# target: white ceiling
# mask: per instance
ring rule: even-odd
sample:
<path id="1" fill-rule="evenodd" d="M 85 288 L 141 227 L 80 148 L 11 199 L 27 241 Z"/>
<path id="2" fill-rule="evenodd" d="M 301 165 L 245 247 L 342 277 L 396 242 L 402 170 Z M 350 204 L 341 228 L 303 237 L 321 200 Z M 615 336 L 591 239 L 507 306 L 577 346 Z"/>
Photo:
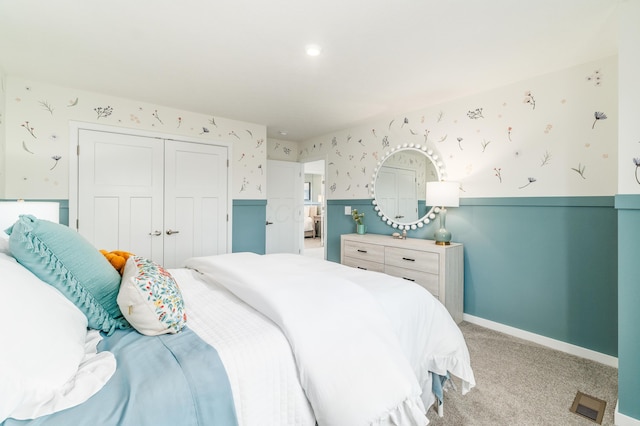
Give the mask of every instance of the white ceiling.
<path id="1" fill-rule="evenodd" d="M 265 1 L 253 0 L 0 0 L 0 66 L 6 74 L 203 113 L 267 125 L 269 138 L 300 141 L 379 117 L 403 113 L 604 57 L 617 54 L 617 4 L 619 0 L 276 0 Z M 324 53 L 318 57 L 307 57 L 303 48 L 311 42 L 321 45 Z"/>

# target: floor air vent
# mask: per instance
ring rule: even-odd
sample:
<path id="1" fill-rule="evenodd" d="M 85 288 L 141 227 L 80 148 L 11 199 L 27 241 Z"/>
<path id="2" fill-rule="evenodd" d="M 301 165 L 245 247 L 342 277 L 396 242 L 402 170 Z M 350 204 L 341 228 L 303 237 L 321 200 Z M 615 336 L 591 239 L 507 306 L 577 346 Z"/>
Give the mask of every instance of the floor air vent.
<path id="1" fill-rule="evenodd" d="M 606 401 L 584 394 L 582 392 L 578 392 L 570 409 L 570 411 L 595 422 L 601 424 L 603 419 L 606 405 Z"/>

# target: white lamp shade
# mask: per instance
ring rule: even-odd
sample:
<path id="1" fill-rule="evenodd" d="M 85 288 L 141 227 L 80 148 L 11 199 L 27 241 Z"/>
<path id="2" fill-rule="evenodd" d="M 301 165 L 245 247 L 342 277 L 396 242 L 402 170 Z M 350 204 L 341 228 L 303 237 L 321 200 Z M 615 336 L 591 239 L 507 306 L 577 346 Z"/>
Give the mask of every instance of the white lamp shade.
<path id="1" fill-rule="evenodd" d="M 457 182 L 433 181 L 435 182 L 427 182 L 426 187 L 426 205 L 430 206 L 447 207 L 459 207 L 459 183 Z"/>

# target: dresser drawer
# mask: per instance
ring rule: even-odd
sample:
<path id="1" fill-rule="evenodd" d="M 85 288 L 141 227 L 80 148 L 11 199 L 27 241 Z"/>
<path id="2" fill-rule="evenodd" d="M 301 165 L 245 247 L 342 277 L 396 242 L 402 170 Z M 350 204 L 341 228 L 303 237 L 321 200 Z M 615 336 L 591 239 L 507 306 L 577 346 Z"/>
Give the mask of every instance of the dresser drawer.
<path id="1" fill-rule="evenodd" d="M 463 248 L 462 244 L 455 243 L 445 246 L 436 245 L 434 241 L 416 238 L 396 239 L 387 235 L 367 234 L 342 234 L 341 239 L 341 264 L 383 273 L 411 281 L 423 287 L 441 302 L 448 310 L 454 320 L 458 323 L 462 321 L 463 317 L 464 283 L 464 271 Z"/>
<path id="2" fill-rule="evenodd" d="M 343 259 L 343 264 L 348 266 L 353 267 L 360 269 L 378 272 L 384 272 L 385 267 L 383 263 L 375 262 L 368 260 L 361 259 L 345 256 Z"/>
<path id="3" fill-rule="evenodd" d="M 393 247 L 385 247 L 385 264 L 401 268 L 405 268 L 429 273 L 438 275 L 439 271 L 439 254 L 437 253 L 408 249 Z"/>
<path id="4" fill-rule="evenodd" d="M 414 270 L 410 269 L 397 267 L 389 265 L 385 265 L 384 270 L 386 274 L 405 279 L 413 282 L 427 289 L 434 297 L 439 297 L 439 275 Z"/>
<path id="5" fill-rule="evenodd" d="M 359 259 L 380 263 L 384 263 L 384 246 L 373 244 L 369 244 L 356 241 L 346 241 L 344 244 L 344 256 Z"/>

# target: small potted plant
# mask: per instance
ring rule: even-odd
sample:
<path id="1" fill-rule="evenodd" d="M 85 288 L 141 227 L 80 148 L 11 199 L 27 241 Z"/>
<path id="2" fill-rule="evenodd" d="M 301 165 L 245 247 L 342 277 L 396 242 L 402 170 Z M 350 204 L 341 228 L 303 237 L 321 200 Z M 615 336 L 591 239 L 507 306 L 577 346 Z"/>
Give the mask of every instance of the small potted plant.
<path id="1" fill-rule="evenodd" d="M 353 209 L 352 212 L 352 217 L 356 224 L 356 232 L 359 234 L 364 234 L 366 230 L 364 223 L 363 224 L 364 213 L 358 213 L 358 209 Z"/>

